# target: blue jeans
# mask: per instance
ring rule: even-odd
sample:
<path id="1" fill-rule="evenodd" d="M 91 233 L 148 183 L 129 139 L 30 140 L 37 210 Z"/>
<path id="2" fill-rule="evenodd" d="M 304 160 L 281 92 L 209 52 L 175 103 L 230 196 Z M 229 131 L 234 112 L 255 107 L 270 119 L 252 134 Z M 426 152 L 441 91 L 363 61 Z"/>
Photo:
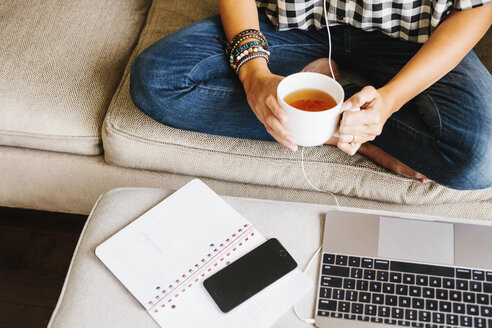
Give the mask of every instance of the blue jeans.
<path id="1" fill-rule="evenodd" d="M 190 25 L 160 40 L 141 53 L 132 65 L 130 89 L 132 99 L 137 107 L 152 118 L 172 127 L 217 135 L 260 140 L 273 140 L 249 107 L 241 82 L 229 66 L 222 44 L 218 38 L 225 38 L 220 18 L 215 16 Z M 463 59 L 459 65 L 439 81 L 417 96 L 389 118 L 381 134 L 372 143 L 398 159 L 405 164 L 436 182 L 455 189 L 480 189 L 492 186 L 492 77 L 473 51 Z M 332 57 L 343 70 L 344 65 L 359 72 L 377 88 L 388 82 L 420 48 L 420 44 L 394 39 L 377 32 L 366 32 L 347 25 L 331 27 L 332 41 Z M 260 13 L 260 27 L 269 42 L 271 54 L 270 70 L 274 73 L 285 76 L 299 71 L 309 62 L 322 57 L 327 57 L 328 41 L 326 30 L 312 31 L 293 30 L 280 32 L 275 30 L 264 15 Z M 346 88 L 347 97 L 359 90 Z"/>

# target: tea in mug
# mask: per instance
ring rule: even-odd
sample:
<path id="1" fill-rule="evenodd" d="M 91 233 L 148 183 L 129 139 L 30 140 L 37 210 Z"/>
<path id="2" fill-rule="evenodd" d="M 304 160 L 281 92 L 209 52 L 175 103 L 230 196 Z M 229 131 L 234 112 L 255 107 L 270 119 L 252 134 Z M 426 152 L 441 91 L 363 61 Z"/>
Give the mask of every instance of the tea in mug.
<path id="1" fill-rule="evenodd" d="M 323 91 L 314 89 L 302 89 L 293 92 L 287 95 L 284 100 L 287 104 L 300 110 L 316 112 L 317 111 L 324 111 L 334 107 L 338 104 L 333 97 L 327 93 Z"/>

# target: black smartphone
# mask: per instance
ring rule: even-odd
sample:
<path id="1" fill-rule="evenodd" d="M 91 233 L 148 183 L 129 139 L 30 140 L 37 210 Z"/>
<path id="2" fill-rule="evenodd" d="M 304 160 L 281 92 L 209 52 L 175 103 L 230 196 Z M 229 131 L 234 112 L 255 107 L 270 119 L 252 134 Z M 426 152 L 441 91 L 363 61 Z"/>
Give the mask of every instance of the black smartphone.
<path id="1" fill-rule="evenodd" d="M 225 314 L 282 277 L 296 268 L 297 264 L 291 256 L 280 243 L 277 239 L 272 238 L 208 278 L 203 282 L 204 286 L 217 305 Z"/>

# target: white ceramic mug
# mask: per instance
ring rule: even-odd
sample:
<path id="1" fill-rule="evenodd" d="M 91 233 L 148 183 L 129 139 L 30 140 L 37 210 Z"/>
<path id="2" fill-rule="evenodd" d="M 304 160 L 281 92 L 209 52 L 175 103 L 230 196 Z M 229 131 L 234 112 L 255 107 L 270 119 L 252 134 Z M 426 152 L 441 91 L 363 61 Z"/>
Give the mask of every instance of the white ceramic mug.
<path id="1" fill-rule="evenodd" d="M 286 113 L 287 119 L 283 124 L 287 130 L 293 134 L 296 144 L 300 146 L 315 146 L 322 145 L 334 135 L 338 135 L 337 130 L 340 117 L 344 98 L 344 91 L 341 85 L 334 79 L 326 75 L 310 72 L 300 72 L 288 76 L 281 81 L 277 89 L 277 100 Z M 287 104 L 283 99 L 291 93 L 303 89 L 314 89 L 324 91 L 333 97 L 337 104 L 336 106 L 330 109 L 322 111 L 306 111 L 298 109 Z"/>

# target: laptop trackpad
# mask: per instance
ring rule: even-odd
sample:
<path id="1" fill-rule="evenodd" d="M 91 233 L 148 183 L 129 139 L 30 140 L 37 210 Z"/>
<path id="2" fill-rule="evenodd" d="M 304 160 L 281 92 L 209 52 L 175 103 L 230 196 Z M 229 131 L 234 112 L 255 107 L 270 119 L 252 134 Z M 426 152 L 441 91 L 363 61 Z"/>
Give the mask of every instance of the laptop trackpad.
<path id="1" fill-rule="evenodd" d="M 378 253 L 380 257 L 395 259 L 453 265 L 454 263 L 454 225 L 449 223 L 444 223 L 380 217 Z"/>

